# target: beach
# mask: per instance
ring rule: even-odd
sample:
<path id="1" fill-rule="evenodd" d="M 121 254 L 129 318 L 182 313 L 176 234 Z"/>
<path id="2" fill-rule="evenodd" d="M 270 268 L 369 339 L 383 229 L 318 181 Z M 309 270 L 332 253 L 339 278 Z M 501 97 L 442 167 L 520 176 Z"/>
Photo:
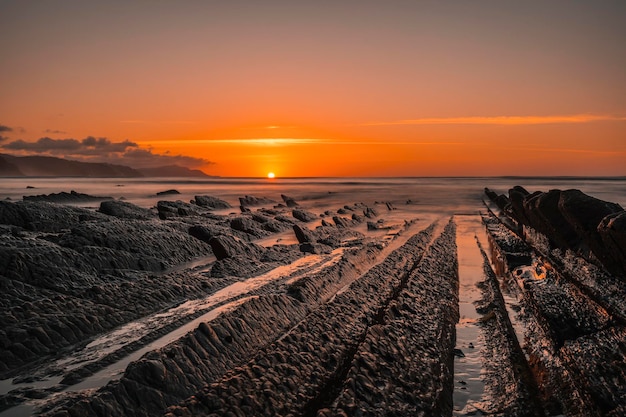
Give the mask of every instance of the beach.
<path id="1" fill-rule="evenodd" d="M 214 178 L 194 180 L 139 179 L 7 178 L 0 187 L 0 254 L 3 288 L 1 386 L 2 416 L 33 415 L 311 415 L 619 415 L 626 405 L 618 382 L 624 375 L 624 281 L 619 268 L 619 245 L 594 250 L 596 235 L 590 236 L 558 216 L 540 222 L 532 216 L 544 208 L 539 204 L 520 214 L 515 202 L 556 195 L 588 201 L 619 214 L 626 205 L 626 179 L 622 178 L 287 178 L 264 179 Z M 529 191 L 516 200 L 514 185 Z M 582 194 L 550 192 L 577 188 Z M 611 364 L 601 366 L 605 357 L 613 358 Z M 606 261 L 598 251 L 610 253 Z"/>

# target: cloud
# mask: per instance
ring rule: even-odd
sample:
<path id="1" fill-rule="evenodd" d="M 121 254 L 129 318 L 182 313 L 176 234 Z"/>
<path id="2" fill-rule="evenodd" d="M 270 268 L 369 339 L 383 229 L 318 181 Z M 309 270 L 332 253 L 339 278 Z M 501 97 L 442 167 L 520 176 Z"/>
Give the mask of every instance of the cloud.
<path id="1" fill-rule="evenodd" d="M 47 129 L 43 132 L 45 133 L 52 134 L 66 134 L 67 132 L 60 130 Z"/>
<path id="2" fill-rule="evenodd" d="M 144 168 L 167 165 L 177 165 L 194 168 L 212 164 L 214 163 L 203 158 L 193 157 L 182 155 L 156 154 L 150 149 L 133 149 L 127 151 L 123 156 L 126 165 L 134 167 Z"/>
<path id="3" fill-rule="evenodd" d="M 0 125 L 0 132 L 12 132 L 13 130 L 12 128 L 4 125 Z"/>
<path id="4" fill-rule="evenodd" d="M 44 137 L 35 142 L 27 142 L 23 140 L 17 140 L 8 143 L 3 146 L 6 149 L 21 151 L 29 151 L 37 153 L 47 153 L 45 152 L 56 153 L 76 150 L 80 149 L 81 143 L 75 139 L 52 139 L 48 137 Z"/>
<path id="5" fill-rule="evenodd" d="M 0 145 L 2 149 L 11 151 L 17 155 L 30 155 L 34 154 L 63 157 L 69 159 L 90 162 L 102 162 L 126 165 L 137 168 L 145 168 L 166 165 L 179 165 L 192 168 L 202 167 L 213 163 L 205 159 L 181 155 L 159 154 L 155 153 L 149 148 L 141 148 L 137 143 L 126 140 L 119 142 L 113 142 L 107 138 L 90 136 L 80 140 L 71 138 L 63 139 L 55 139 L 47 137 L 43 137 L 34 142 L 27 142 L 23 140 L 17 140 Z"/>
<path id="6" fill-rule="evenodd" d="M 551 124 L 562 124 L 585 123 L 603 121 L 626 121 L 626 116 L 604 115 L 580 114 L 582 115 L 546 116 L 504 116 L 482 117 L 462 117 L 440 118 L 424 118 L 394 121 L 366 123 L 365 126 L 411 125 L 528 125 Z"/>

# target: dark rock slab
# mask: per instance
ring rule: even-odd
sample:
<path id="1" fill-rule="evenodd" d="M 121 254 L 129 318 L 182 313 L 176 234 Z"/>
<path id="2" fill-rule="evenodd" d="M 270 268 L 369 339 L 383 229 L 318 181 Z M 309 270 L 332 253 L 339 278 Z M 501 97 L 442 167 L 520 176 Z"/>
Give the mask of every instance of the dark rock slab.
<path id="1" fill-rule="evenodd" d="M 174 189 L 169 189 L 171 190 L 167 190 L 159 192 L 156 193 L 157 196 L 177 195 L 181 194 L 180 193 L 179 191 Z"/>
<path id="2" fill-rule="evenodd" d="M 570 223 L 564 216 L 560 209 L 559 204 L 561 194 L 561 190 L 552 190 L 542 193 L 529 195 L 524 202 L 524 212 L 532 227 L 549 238 L 554 246 L 564 248 L 575 248 L 579 246 L 580 238 Z"/>
<path id="3" fill-rule="evenodd" d="M 264 197 L 257 197 L 248 195 L 239 198 L 240 204 L 243 207 L 251 207 L 270 204 L 275 204 L 277 201 Z"/>
<path id="4" fill-rule="evenodd" d="M 253 243 L 245 242 L 234 237 L 226 235 L 219 235 L 210 239 L 209 243 L 213 252 L 218 260 L 238 256 L 245 256 L 254 259 L 259 259 L 265 249 L 262 247 Z"/>
<path id="5" fill-rule="evenodd" d="M 65 192 L 56 193 L 52 193 L 47 195 L 44 194 L 32 196 L 23 196 L 23 201 L 42 201 L 58 203 L 74 203 L 89 202 L 113 199 L 113 197 L 107 196 L 95 196 L 87 194 L 77 192 L 73 190 L 69 193 Z"/>
<path id="6" fill-rule="evenodd" d="M 308 211 L 301 209 L 293 209 L 292 212 L 293 217 L 301 221 L 306 222 L 310 222 L 314 221 L 318 219 L 317 215 Z"/>
<path id="7" fill-rule="evenodd" d="M 604 201 L 587 195 L 578 190 L 567 190 L 562 192 L 559 201 L 559 209 L 563 216 L 571 226 L 579 237 L 591 250 L 596 257 L 610 270 L 614 271 L 620 269 L 619 261 L 610 256 L 605 247 L 601 236 L 598 232 L 598 227 L 603 219 L 607 216 L 618 213 L 624 213 L 623 208 L 618 204 Z"/>
<path id="8" fill-rule="evenodd" d="M 218 198 L 210 196 L 202 195 L 194 196 L 195 202 L 198 206 L 205 207 L 213 209 L 224 209 L 231 208 L 231 205 L 227 202 Z"/>
<path id="9" fill-rule="evenodd" d="M 298 204 L 294 198 L 283 194 L 281 194 L 281 197 L 285 203 L 287 207 L 292 208 L 297 207 L 298 205 Z"/>
<path id="10" fill-rule="evenodd" d="M 626 270 L 626 212 L 623 211 L 609 215 L 602 219 L 597 229 L 603 244 L 607 251 L 606 255 L 612 259 L 612 272 L 623 277 Z"/>
<path id="11" fill-rule="evenodd" d="M 31 231 L 44 232 L 48 232 L 53 233 L 68 229 L 82 221 L 98 218 L 103 219 L 108 219 L 105 215 L 81 208 L 46 202 L 36 202 L 26 201 L 18 202 L 0 201 L 0 224 L 15 226 Z"/>
<path id="12" fill-rule="evenodd" d="M 120 218 L 131 219 L 148 219 L 154 217 L 153 213 L 149 210 L 140 207 L 128 202 L 116 200 L 109 200 L 101 202 L 99 211 L 104 214 Z"/>

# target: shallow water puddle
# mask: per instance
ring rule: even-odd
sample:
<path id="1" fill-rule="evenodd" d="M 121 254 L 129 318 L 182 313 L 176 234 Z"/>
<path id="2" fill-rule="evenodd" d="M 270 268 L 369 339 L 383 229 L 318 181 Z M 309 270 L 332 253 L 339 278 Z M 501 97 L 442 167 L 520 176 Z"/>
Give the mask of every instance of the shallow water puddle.
<path id="1" fill-rule="evenodd" d="M 481 293 L 476 284 L 484 279 L 482 257 L 476 241 L 476 235 L 483 239 L 484 231 L 479 215 L 455 215 L 454 219 L 457 226 L 456 238 L 459 268 L 459 298 L 460 320 L 456 327 L 456 352 L 454 364 L 454 391 L 453 395 L 454 415 L 481 415 L 471 404 L 481 402 L 484 392 L 484 384 L 481 379 L 482 369 L 482 362 L 481 347 L 483 343 L 481 331 L 476 322 L 480 316 L 475 309 L 474 302 L 481 298 Z"/>

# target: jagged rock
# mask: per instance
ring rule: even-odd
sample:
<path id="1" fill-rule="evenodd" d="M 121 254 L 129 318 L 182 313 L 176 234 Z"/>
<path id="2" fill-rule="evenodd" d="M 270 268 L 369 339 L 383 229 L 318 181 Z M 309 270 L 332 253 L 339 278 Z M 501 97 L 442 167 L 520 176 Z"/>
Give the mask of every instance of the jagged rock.
<path id="1" fill-rule="evenodd" d="M 270 222 L 272 219 L 262 214 L 258 213 L 253 213 L 252 216 L 252 220 L 253 220 L 259 223 L 264 224 Z"/>
<path id="2" fill-rule="evenodd" d="M 223 226 L 217 225 L 212 225 L 209 224 L 205 225 L 194 225 L 189 228 L 189 233 L 190 235 L 207 243 L 215 236 L 224 234 L 228 234 L 229 230 L 228 228 Z"/>
<path id="3" fill-rule="evenodd" d="M 107 196 L 93 196 L 88 194 L 80 193 L 73 190 L 69 193 L 65 192 L 38 195 L 32 196 L 23 196 L 23 201 L 44 201 L 58 203 L 70 203 L 89 202 L 96 201 L 113 199 L 113 197 Z"/>
<path id="4" fill-rule="evenodd" d="M 310 242 L 306 242 L 299 245 L 300 251 L 304 253 L 319 254 L 327 254 L 333 251 L 331 247 L 324 244 L 314 243 Z"/>
<path id="5" fill-rule="evenodd" d="M 287 207 L 291 208 L 299 206 L 298 205 L 294 198 L 281 194 L 281 197 L 287 206 Z"/>
<path id="6" fill-rule="evenodd" d="M 295 233 L 297 239 L 299 243 L 311 243 L 315 241 L 314 233 L 313 233 L 308 229 L 299 225 L 293 225 L 293 229 Z"/>
<path id="7" fill-rule="evenodd" d="M 568 221 L 564 217 L 559 208 L 559 201 L 561 194 L 561 190 L 552 190 L 542 193 L 529 195 L 524 201 L 524 212 L 532 227 L 545 235 L 552 241 L 555 246 L 563 248 L 577 248 L 579 241 L 579 237 Z"/>
<path id="8" fill-rule="evenodd" d="M 487 187 L 485 187 L 484 190 L 485 195 L 492 201 L 495 202 L 495 201 L 498 196 L 498 194 L 492 190 Z"/>
<path id="9" fill-rule="evenodd" d="M 355 222 L 353 220 L 345 218 L 346 217 L 333 216 L 333 221 L 337 227 L 344 228 L 348 228 L 354 225 Z"/>
<path id="10" fill-rule="evenodd" d="M 198 206 L 205 207 L 213 209 L 224 209 L 231 208 L 231 205 L 227 202 L 218 198 L 210 196 L 202 195 L 194 196 L 195 202 Z"/>
<path id="11" fill-rule="evenodd" d="M 198 207 L 194 205 L 180 201 L 166 201 L 162 200 L 157 202 L 157 208 L 159 217 L 163 220 L 168 219 L 174 217 L 183 217 L 200 214 Z"/>
<path id="12" fill-rule="evenodd" d="M 254 259 L 259 259 L 265 249 L 257 244 L 242 241 L 234 237 L 226 235 L 219 235 L 210 239 L 209 243 L 213 252 L 218 260 L 220 260 L 237 256 L 245 256 Z"/>
<path id="13" fill-rule="evenodd" d="M 611 258 L 607 252 L 603 243 L 602 238 L 598 232 L 598 227 L 600 223 L 606 216 L 625 211 L 619 204 L 607 202 L 587 195 L 578 190 L 566 190 L 561 193 L 559 201 L 559 209 L 563 216 L 571 226 L 580 239 L 584 241 L 598 259 L 610 270 L 615 270 L 617 266 L 615 260 Z"/>
<path id="14" fill-rule="evenodd" d="M 520 186 L 515 186 L 509 190 L 509 198 L 510 204 L 509 206 L 510 210 L 509 214 L 515 219 L 519 222 L 526 225 L 531 225 L 525 213 L 524 208 L 524 200 L 530 193 Z"/>
<path id="15" fill-rule="evenodd" d="M 157 196 L 176 195 L 180 194 L 179 190 L 171 189 L 169 190 L 167 190 L 159 192 L 156 193 Z"/>
<path id="16" fill-rule="evenodd" d="M 392 226 L 388 225 L 386 225 L 383 219 L 381 219 L 376 222 L 370 221 L 367 222 L 367 229 L 372 231 L 379 230 L 388 230 L 393 228 Z"/>
<path id="17" fill-rule="evenodd" d="M 92 218 L 108 219 L 108 216 L 85 209 L 77 207 L 69 206 L 46 202 L 36 202 L 26 201 L 18 202 L 0 201 L 0 224 L 15 226 L 31 231 L 48 232 L 53 233 L 68 229 L 81 222 L 81 216 Z"/>
<path id="18" fill-rule="evenodd" d="M 263 229 L 259 223 L 253 220 L 249 217 L 242 217 L 244 216 L 231 219 L 230 223 L 230 227 L 235 230 L 244 232 L 253 236 L 258 237 L 267 236 L 267 231 Z"/>
<path id="19" fill-rule="evenodd" d="M 368 218 L 373 218 L 378 216 L 378 213 L 374 208 L 368 207 L 363 211 L 364 216 Z"/>
<path id="20" fill-rule="evenodd" d="M 293 217 L 301 221 L 306 222 L 311 222 L 317 220 L 318 216 L 313 213 L 300 209 L 293 209 L 292 213 Z"/>
<path id="21" fill-rule="evenodd" d="M 258 206 L 260 205 L 273 204 L 277 203 L 275 201 L 268 198 L 262 197 L 256 197 L 247 195 L 243 197 L 238 198 L 242 207 Z"/>
<path id="22" fill-rule="evenodd" d="M 282 264 L 288 264 L 303 256 L 299 249 L 296 245 L 275 245 L 266 249 L 260 258 L 261 262 L 270 262 Z"/>
<path id="23" fill-rule="evenodd" d="M 621 274 L 619 268 L 615 267 L 613 272 L 624 277 L 624 271 L 626 271 L 626 212 L 623 211 L 606 216 L 600 223 L 597 230 L 607 251 L 607 255 L 611 257 L 618 266 L 621 266 Z"/>
<path id="24" fill-rule="evenodd" d="M 235 256 L 221 259 L 214 263 L 210 272 L 210 276 L 214 278 L 235 277 L 251 277 L 267 271 L 272 268 L 272 266 L 262 262 L 258 259 L 254 259 L 244 255 L 237 255 Z"/>
<path id="25" fill-rule="evenodd" d="M 109 200 L 101 202 L 99 211 L 104 214 L 120 218 L 133 219 L 147 219 L 153 217 L 153 214 L 148 210 L 135 205 L 131 203 L 117 200 Z"/>

